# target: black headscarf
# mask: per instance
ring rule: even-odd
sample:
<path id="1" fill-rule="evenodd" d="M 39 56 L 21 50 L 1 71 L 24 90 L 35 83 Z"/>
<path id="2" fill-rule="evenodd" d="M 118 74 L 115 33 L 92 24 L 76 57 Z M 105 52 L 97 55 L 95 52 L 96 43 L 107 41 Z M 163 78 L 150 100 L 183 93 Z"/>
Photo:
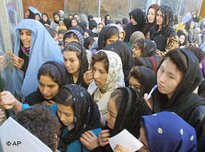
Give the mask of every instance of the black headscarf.
<path id="1" fill-rule="evenodd" d="M 141 116 L 143 115 L 147 115 L 151 114 L 151 111 L 149 107 L 144 99 L 139 92 L 131 88 L 127 87 L 123 88 L 119 88 L 122 93 L 122 101 L 120 105 L 120 109 L 119 109 L 115 123 L 111 136 L 113 136 L 117 134 L 123 130 L 124 129 L 126 129 L 133 135 L 137 138 L 139 137 L 140 133 L 140 124 Z"/>
<path id="2" fill-rule="evenodd" d="M 202 105 L 205 103 L 202 98 L 197 95 L 198 94 L 193 94 L 193 92 L 200 83 L 202 79 L 202 74 L 199 67 L 199 63 L 197 58 L 196 57 L 193 53 L 186 49 L 180 49 L 182 53 L 186 56 L 188 65 L 188 67 L 185 73 L 183 73 L 183 77 L 180 83 L 174 92 L 170 100 L 167 97 L 167 95 L 162 94 L 156 89 L 153 94 L 154 108 L 154 112 L 167 111 L 172 111 L 178 114 L 186 121 L 187 121 L 189 117 L 193 110 L 201 104 Z"/>
<path id="3" fill-rule="evenodd" d="M 109 31 L 111 28 L 116 28 L 118 31 L 117 27 L 109 25 L 105 26 L 102 28 L 100 35 L 99 33 L 98 42 L 98 50 L 99 50 L 103 49 L 106 45 L 106 41 L 107 39 L 106 35 Z"/>
<path id="4" fill-rule="evenodd" d="M 64 18 L 63 21 L 68 31 L 70 29 L 72 25 L 71 24 L 71 19 L 69 18 Z"/>
<path id="5" fill-rule="evenodd" d="M 128 42 L 130 42 L 130 38 L 133 32 L 134 33 L 136 31 L 142 31 L 144 26 L 146 22 L 145 13 L 140 9 L 134 9 L 133 11 L 129 13 L 131 19 L 131 15 L 133 18 L 137 23 L 137 25 L 133 25 L 132 23 L 128 23 L 125 28 L 125 34 L 126 32 L 125 40 L 123 41 Z"/>
<path id="6" fill-rule="evenodd" d="M 48 100 L 44 98 L 39 89 L 38 87 L 37 90 L 26 97 L 25 98 L 25 102 L 29 104 L 30 105 L 38 104 L 43 102 L 44 101 L 48 101 Z M 50 64 L 56 67 L 56 69 L 58 69 L 61 76 L 61 80 L 62 80 L 60 84 L 59 83 L 59 88 L 62 87 L 62 86 L 67 84 L 68 82 L 66 74 L 67 73 L 65 68 L 64 65 L 59 63 L 55 61 L 49 61 L 45 63 L 42 65 L 49 64 Z M 55 101 L 55 96 L 53 99 L 49 99 Z"/>
<path id="7" fill-rule="evenodd" d="M 41 22 L 43 25 L 46 24 L 50 25 L 52 23 L 50 21 L 47 13 L 42 13 L 42 17 Z M 43 15 L 47 16 L 47 20 L 46 23 L 43 19 Z"/>
<path id="8" fill-rule="evenodd" d="M 54 16 L 58 15 L 60 20 L 60 16 L 58 12 L 54 12 L 53 15 L 54 22 L 57 24 L 59 24 L 59 20 L 58 23 L 54 18 Z"/>
<path id="9" fill-rule="evenodd" d="M 156 52 L 157 46 L 155 42 L 147 39 L 141 39 L 137 40 L 138 42 L 139 43 L 140 43 L 142 47 L 141 52 L 141 54 L 142 52 L 141 57 L 150 57 L 156 55 Z"/>
<path id="10" fill-rule="evenodd" d="M 68 44 L 72 49 L 72 46 L 75 50 L 79 51 L 79 52 L 81 55 L 81 60 L 80 58 L 81 62 L 80 69 L 78 70 L 80 70 L 78 79 L 76 83 L 77 84 L 86 88 L 88 87 L 84 82 L 83 78 L 83 74 L 87 71 L 88 71 L 88 62 L 85 47 L 80 44 L 76 42 L 70 42 L 72 43 Z M 71 73 L 70 75 L 67 71 L 68 81 L 69 82 L 67 83 L 72 84 L 74 83 L 73 78 Z M 76 48 L 78 49 L 75 49 Z"/>
<path id="11" fill-rule="evenodd" d="M 72 84 L 68 85 L 66 85 L 61 88 L 58 95 L 56 97 L 56 102 L 59 104 L 63 104 L 65 100 L 66 97 L 64 96 L 69 92 L 71 93 L 73 102 L 74 118 L 74 128 L 68 132 L 65 136 L 61 137 L 60 147 L 61 149 L 61 144 L 67 147 L 67 145 L 68 145 L 76 140 L 78 140 L 81 135 L 82 134 L 87 131 L 90 130 L 98 128 L 100 128 L 100 113 L 97 105 L 93 100 L 89 93 L 88 93 L 86 89 L 78 85 Z M 64 129 L 68 126 L 64 126 L 63 129 Z"/>
<path id="12" fill-rule="evenodd" d="M 84 21 L 80 22 L 78 22 L 79 28 L 80 26 L 83 30 L 84 32 L 87 28 L 87 23 Z"/>
<path id="13" fill-rule="evenodd" d="M 97 22 L 94 20 L 89 20 L 89 29 L 92 30 L 94 30 L 92 29 L 96 27 L 97 29 Z"/>
<path id="14" fill-rule="evenodd" d="M 178 30 L 177 34 L 179 38 L 182 34 L 183 35 L 185 36 L 185 39 L 183 43 L 179 42 L 180 46 L 185 46 L 187 43 L 187 37 L 185 33 L 181 30 Z"/>
<path id="15" fill-rule="evenodd" d="M 128 83 L 129 79 L 128 81 L 129 72 L 132 66 L 132 56 L 131 51 L 127 45 L 125 45 L 127 44 L 119 40 L 117 40 L 117 41 L 111 44 L 106 46 L 104 49 L 105 50 L 112 51 L 118 54 L 120 57 L 122 61 L 123 67 L 123 74 L 124 72 L 126 86 L 128 86 Z"/>

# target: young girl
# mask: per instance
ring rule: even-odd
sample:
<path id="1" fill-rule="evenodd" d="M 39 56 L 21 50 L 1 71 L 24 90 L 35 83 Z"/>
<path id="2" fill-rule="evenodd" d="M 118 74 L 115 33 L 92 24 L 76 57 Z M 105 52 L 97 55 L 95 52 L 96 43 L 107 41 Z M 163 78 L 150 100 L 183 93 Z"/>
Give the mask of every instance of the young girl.
<path id="1" fill-rule="evenodd" d="M 88 136 L 88 134 L 84 133 L 81 138 L 82 143 L 88 145 L 86 146 L 90 148 L 90 150 L 96 149 L 93 151 L 113 151 L 111 150 L 110 150 L 109 143 L 108 139 L 113 136 L 119 133 L 124 129 L 126 129 L 131 133 L 137 138 L 139 137 L 140 133 L 140 124 L 141 116 L 151 114 L 151 111 L 146 102 L 143 98 L 139 93 L 139 92 L 131 88 L 127 88 L 123 87 L 125 88 L 119 88 L 112 93 L 108 102 L 108 114 L 107 112 L 106 117 L 107 123 L 106 130 L 101 131 L 99 134 L 99 144 L 95 144 L 95 142 L 89 142 L 97 138 L 94 136 Z"/>
<path id="2" fill-rule="evenodd" d="M 163 60 L 157 73 L 157 79 L 158 89 L 155 90 L 153 94 L 153 106 L 154 112 L 167 111 L 171 111 L 176 113 L 180 116 L 187 122 L 195 128 L 197 136 L 198 146 L 198 151 L 203 151 L 205 148 L 204 144 L 205 140 L 204 122 L 205 118 L 205 100 L 193 92 L 200 83 L 202 79 L 202 76 L 200 71 L 198 59 L 196 57 L 193 53 L 186 49 L 176 49 L 171 51 L 167 54 Z"/>
<path id="3" fill-rule="evenodd" d="M 98 106 L 100 111 L 103 116 L 107 111 L 107 103 L 111 93 L 116 89 L 116 88 L 125 86 L 124 80 L 124 76 L 122 68 L 122 62 L 118 54 L 115 53 L 115 52 L 100 50 L 92 57 L 92 67 L 93 67 L 92 71 L 93 77 L 91 77 L 91 82 L 94 78 L 94 82 L 89 86 L 88 90 L 91 95 L 92 95 Z"/>
<path id="4" fill-rule="evenodd" d="M 81 143 L 79 139 L 81 135 L 82 134 L 87 131 L 91 129 L 90 134 L 98 136 L 98 134 L 101 130 L 100 125 L 100 114 L 98 108 L 96 104 L 92 99 L 90 95 L 86 90 L 86 89 L 77 85 L 73 84 L 69 85 L 67 85 L 61 88 L 58 95 L 57 94 L 56 100 L 58 112 L 58 116 L 63 124 L 61 136 L 60 138 L 59 149 L 63 151 L 71 152 L 75 151 L 76 152 L 86 152 L 90 151 L 86 149 Z"/>
<path id="5" fill-rule="evenodd" d="M 64 66 L 65 66 L 67 70 L 68 82 L 69 84 L 74 83 L 82 86 L 86 88 L 88 87 L 84 82 L 83 76 L 84 74 L 88 69 L 88 62 L 86 54 L 86 52 L 83 46 L 76 42 L 71 42 L 64 48 L 63 52 L 64 62 Z"/>

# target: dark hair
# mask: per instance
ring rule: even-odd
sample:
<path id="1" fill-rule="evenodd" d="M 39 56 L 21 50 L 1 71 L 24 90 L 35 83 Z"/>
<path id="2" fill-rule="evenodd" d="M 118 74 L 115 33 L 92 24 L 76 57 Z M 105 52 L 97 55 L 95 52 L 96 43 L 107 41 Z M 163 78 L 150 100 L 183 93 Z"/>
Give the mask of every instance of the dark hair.
<path id="1" fill-rule="evenodd" d="M 115 27 L 108 29 L 107 33 L 105 34 L 106 40 L 110 38 L 114 35 L 118 37 L 119 37 L 119 31 L 116 27 L 114 28 Z"/>
<path id="2" fill-rule="evenodd" d="M 122 93 L 120 89 L 117 89 L 111 93 L 110 98 L 112 98 L 116 101 L 115 102 L 117 108 L 117 111 L 119 111 L 122 100 L 123 102 Z"/>
<path id="3" fill-rule="evenodd" d="M 62 76 L 61 72 L 58 72 L 62 70 L 58 69 L 61 67 L 56 66 L 56 64 L 60 64 L 54 61 L 49 61 L 51 62 L 47 62 L 45 63 L 39 68 L 37 76 L 38 80 L 40 79 L 40 76 L 48 76 L 55 82 L 60 86 L 63 83 Z"/>
<path id="4" fill-rule="evenodd" d="M 104 64 L 104 68 L 105 68 L 107 73 L 108 73 L 109 67 L 109 63 L 106 53 L 103 52 L 103 51 L 99 51 L 101 52 L 98 52 L 92 56 L 92 65 L 93 67 L 95 63 L 98 62 L 103 62 Z"/>
<path id="5" fill-rule="evenodd" d="M 93 37 L 87 37 L 86 39 L 85 37 L 84 47 L 89 50 L 89 45 L 94 43 L 94 41 L 95 41 Z"/>
<path id="6" fill-rule="evenodd" d="M 75 17 L 71 19 L 71 23 L 72 25 L 72 20 L 74 20 L 78 23 L 77 17 L 76 19 Z"/>
<path id="7" fill-rule="evenodd" d="M 150 5 L 150 6 L 147 10 L 147 14 L 148 16 L 148 12 L 150 8 L 154 9 L 155 13 L 155 19 L 156 21 L 156 17 L 157 11 L 159 7 L 159 5 L 157 4 L 154 4 Z"/>
<path id="8" fill-rule="evenodd" d="M 52 37 L 53 39 L 55 37 L 57 33 L 56 30 L 53 29 L 49 27 L 45 27 L 46 29 Z"/>
<path id="9" fill-rule="evenodd" d="M 64 42 L 67 38 L 73 38 L 78 40 L 79 42 L 79 40 L 78 36 L 74 33 L 72 32 L 67 33 L 65 34 L 63 40 L 64 38 Z"/>
<path id="10" fill-rule="evenodd" d="M 34 107 L 26 109 L 17 113 L 14 117 L 14 119 L 24 127 L 30 132 L 38 138 L 45 144 L 49 147 L 54 151 L 56 151 L 57 147 L 57 137 L 60 133 L 60 124 L 56 116 L 54 115 L 48 110 L 39 106 L 34 106 Z"/>
<path id="11" fill-rule="evenodd" d="M 193 46 L 190 46 L 186 47 L 186 49 L 192 52 L 197 58 L 200 64 L 202 62 L 205 56 L 205 54 L 199 47 Z"/>
<path id="12" fill-rule="evenodd" d="M 81 44 L 74 41 L 70 43 L 64 48 L 63 52 L 66 51 L 72 51 L 76 52 L 78 58 L 81 64 L 80 65 L 80 69 L 79 69 L 80 71 L 78 79 L 77 84 L 82 85 L 84 82 L 83 78 L 83 74 L 88 70 L 88 63 L 86 51 L 85 49 Z M 68 79 L 69 83 L 73 83 L 71 81 L 72 77 L 72 76 L 69 72 L 68 74 Z"/>
<path id="13" fill-rule="evenodd" d="M 59 29 L 58 34 L 62 34 L 65 35 L 66 34 L 66 30 L 60 30 Z"/>
<path id="14" fill-rule="evenodd" d="M 135 47 L 137 45 L 139 49 L 141 49 L 142 52 L 143 50 L 144 44 L 144 40 L 142 38 L 140 39 L 135 40 L 134 45 Z"/>
<path id="15" fill-rule="evenodd" d="M 93 16 L 92 15 L 88 15 L 88 21 L 91 19 L 93 19 Z"/>
<path id="16" fill-rule="evenodd" d="M 176 65 L 180 72 L 181 71 L 183 73 L 185 73 L 188 68 L 188 61 L 186 55 L 183 53 L 182 52 L 180 48 L 175 48 L 177 49 L 174 49 L 168 52 L 165 56 L 161 63 L 168 58 L 170 58 L 172 62 Z"/>
<path id="17" fill-rule="evenodd" d="M 36 13 L 35 16 L 37 15 L 41 18 L 40 14 L 38 13 Z"/>

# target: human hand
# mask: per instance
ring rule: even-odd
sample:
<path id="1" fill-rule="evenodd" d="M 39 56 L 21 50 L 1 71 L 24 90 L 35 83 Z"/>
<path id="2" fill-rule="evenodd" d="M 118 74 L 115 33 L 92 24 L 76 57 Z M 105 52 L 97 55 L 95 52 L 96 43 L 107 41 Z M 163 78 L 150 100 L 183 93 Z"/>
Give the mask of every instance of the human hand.
<path id="1" fill-rule="evenodd" d="M 131 152 L 131 151 L 127 149 L 120 145 L 116 145 L 115 150 L 114 148 L 114 152 Z"/>
<path id="2" fill-rule="evenodd" d="M 16 98 L 8 91 L 4 91 L 0 93 L 0 104 L 1 104 L 3 108 L 9 110 L 7 109 L 11 109 L 15 106 L 16 102 Z"/>
<path id="3" fill-rule="evenodd" d="M 89 150 L 91 151 L 92 150 L 99 146 L 100 146 L 98 142 L 98 139 L 96 135 L 91 131 L 86 131 L 88 132 L 83 133 L 80 138 L 81 143 Z"/>
<path id="4" fill-rule="evenodd" d="M 13 64 L 16 68 L 21 69 L 24 64 L 24 60 L 21 58 L 15 55 L 14 53 L 10 52 L 9 53 L 13 58 Z"/>
<path id="5" fill-rule="evenodd" d="M 0 124 L 2 124 L 5 119 L 5 115 L 6 116 L 4 111 L 0 108 Z"/>
<path id="6" fill-rule="evenodd" d="M 93 79 L 93 74 L 92 70 L 88 70 L 90 71 L 86 71 L 83 76 L 84 81 L 86 85 L 88 85 L 92 83 Z"/>
<path id="7" fill-rule="evenodd" d="M 110 130 L 102 130 L 99 134 L 99 142 L 100 146 L 104 147 L 105 145 L 109 144 Z"/>

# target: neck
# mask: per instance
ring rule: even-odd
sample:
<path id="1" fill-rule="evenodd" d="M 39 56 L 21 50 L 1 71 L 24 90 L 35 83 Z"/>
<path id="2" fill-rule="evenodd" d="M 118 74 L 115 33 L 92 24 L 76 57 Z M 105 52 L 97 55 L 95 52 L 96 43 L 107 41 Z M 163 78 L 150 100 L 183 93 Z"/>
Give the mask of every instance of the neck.
<path id="1" fill-rule="evenodd" d="M 76 83 L 79 77 L 79 71 L 76 72 L 72 74 L 72 75 L 74 83 Z"/>

